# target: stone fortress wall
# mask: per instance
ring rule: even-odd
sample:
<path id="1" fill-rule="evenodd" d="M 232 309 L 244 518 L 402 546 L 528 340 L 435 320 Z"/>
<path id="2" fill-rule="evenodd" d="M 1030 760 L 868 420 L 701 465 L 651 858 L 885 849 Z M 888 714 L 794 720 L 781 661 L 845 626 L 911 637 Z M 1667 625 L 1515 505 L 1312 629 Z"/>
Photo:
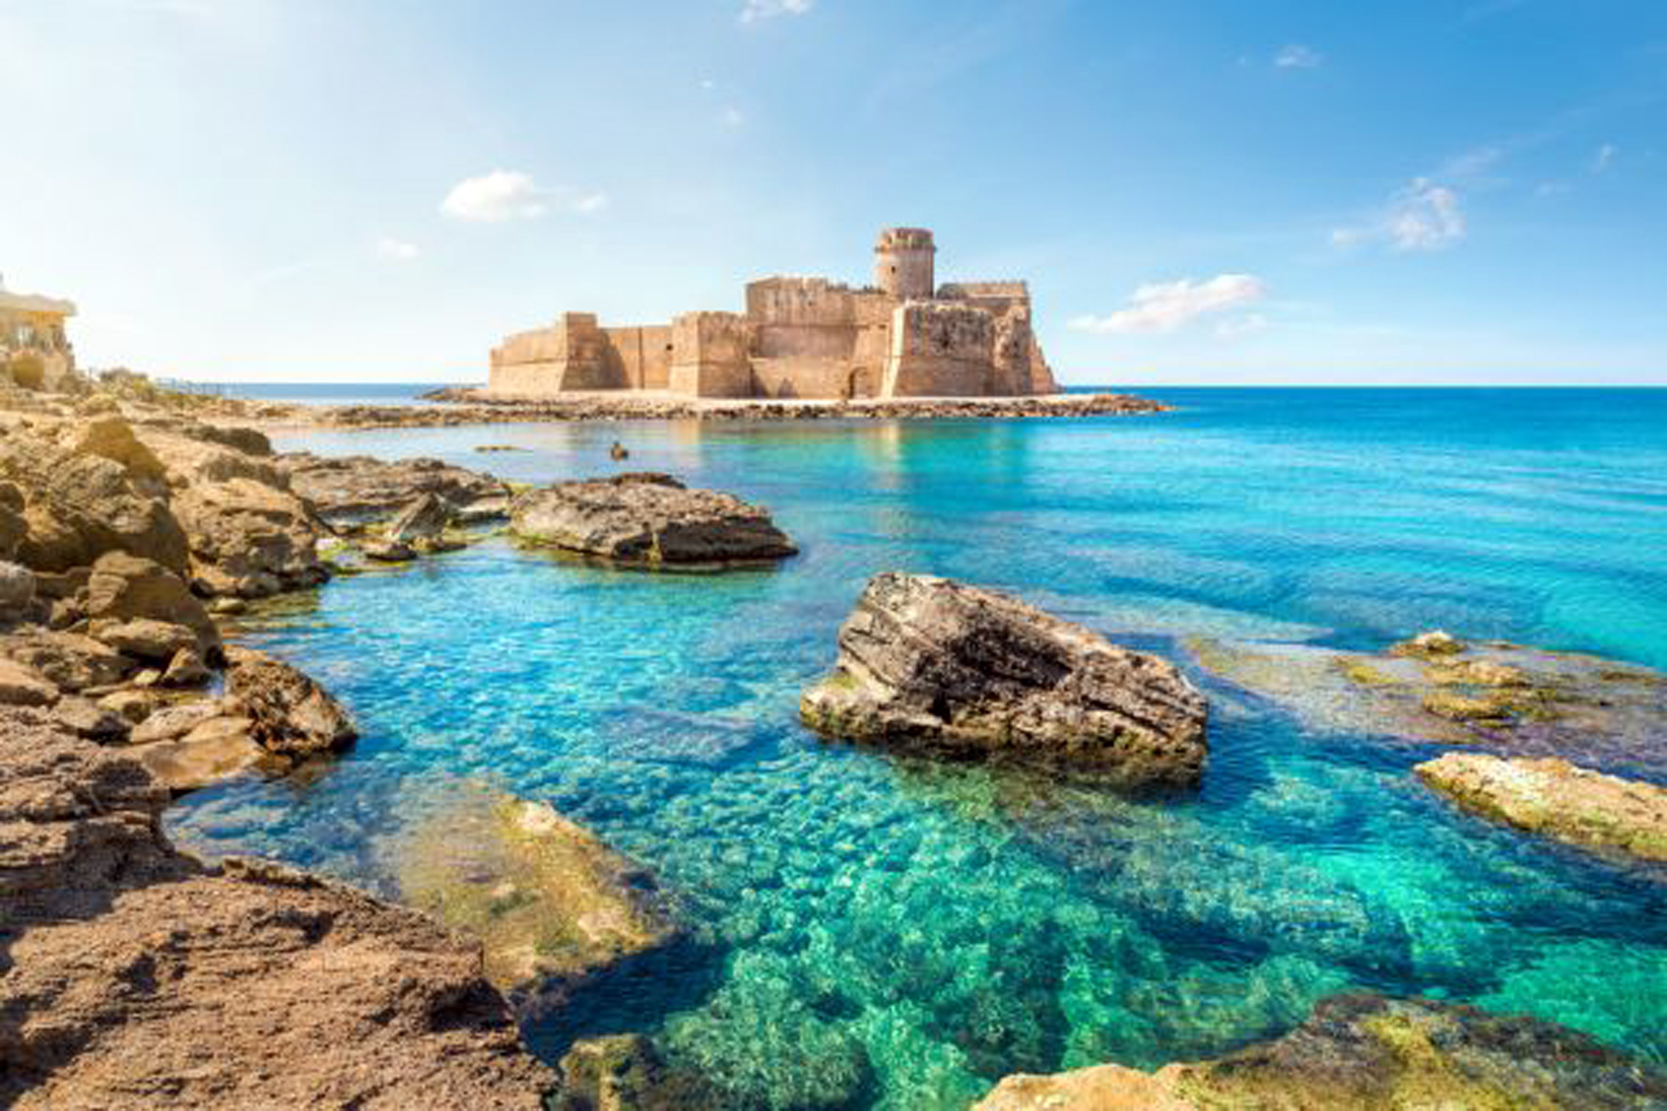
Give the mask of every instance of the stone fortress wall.
<path id="1" fill-rule="evenodd" d="M 650 390 L 694 397 L 812 399 L 954 396 L 1020 396 L 1058 392 L 1033 331 L 1028 287 L 1021 281 L 935 284 L 935 245 L 930 230 L 889 227 L 875 245 L 874 285 L 856 288 L 820 277 L 773 276 L 746 285 L 744 312 L 702 311 L 679 314 L 669 325 L 605 327 L 590 313 L 564 313 L 549 327 L 511 335 L 492 351 L 489 390 L 507 395 L 542 396 L 578 391 Z"/>

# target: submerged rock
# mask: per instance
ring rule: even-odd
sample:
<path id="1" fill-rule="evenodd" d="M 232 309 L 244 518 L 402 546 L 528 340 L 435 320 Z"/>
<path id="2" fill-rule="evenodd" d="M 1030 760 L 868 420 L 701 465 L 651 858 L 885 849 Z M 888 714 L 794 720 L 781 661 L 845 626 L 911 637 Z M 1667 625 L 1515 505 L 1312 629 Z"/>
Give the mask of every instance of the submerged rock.
<path id="1" fill-rule="evenodd" d="M 1464 643 L 1446 634 L 1424 634 L 1375 654 L 1346 652 L 1304 645 L 1196 640 L 1189 644 L 1201 666 L 1236 684 L 1278 701 L 1316 728 L 1409 742 L 1476 745 L 1508 755 L 1559 756 L 1606 771 L 1620 770 L 1656 778 L 1667 776 L 1667 674 L 1584 654 L 1547 651 L 1502 642 Z"/>
<path id="2" fill-rule="evenodd" d="M 734 1103 L 694 1072 L 669 1068 L 649 1040 L 638 1034 L 616 1034 L 582 1040 L 574 1044 L 560 1061 L 561 1085 L 549 1104 L 550 1111 L 726 1111 Z"/>
<path id="3" fill-rule="evenodd" d="M 140 1108 L 157 1106 L 538 1108 L 555 1077 L 524 1050 L 504 999 L 481 977 L 480 948 L 422 916 L 345 887 L 274 866 L 232 861 L 214 870 L 172 849 L 158 821 L 168 794 L 124 751 L 73 738 L 26 711 L 0 710 L 0 939 L 8 958 L 0 984 L 0 1105 L 22 1109 Z"/>
<path id="4" fill-rule="evenodd" d="M 395 843 L 394 867 L 403 899 L 454 927 L 479 937 L 484 944 L 486 975 L 495 985 L 526 1001 L 530 1010 L 556 1002 L 581 981 L 621 960 L 662 947 L 680 936 L 662 893 L 650 873 L 544 803 L 519 799 L 478 783 L 458 784 L 440 806 Z"/>
<path id="5" fill-rule="evenodd" d="M 294 491 L 312 503 L 322 517 L 334 525 L 355 524 L 388 517 L 424 494 L 439 496 L 458 510 L 483 502 L 500 501 L 509 497 L 510 489 L 494 477 L 429 458 L 385 461 L 365 456 L 324 458 L 306 452 L 276 456 L 274 462 L 288 478 Z"/>
<path id="6" fill-rule="evenodd" d="M 833 673 L 803 694 L 800 713 L 807 725 L 828 736 L 885 741 L 901 747 L 1044 759 L 1109 774 L 1132 784 L 1189 785 L 1200 779 L 1206 757 L 1207 702 L 1169 662 L 1112 644 L 1094 632 L 1052 616 L 1005 595 L 945 579 L 892 572 L 874 576 L 839 633 L 839 658 Z"/>
<path id="7" fill-rule="evenodd" d="M 974 1111 L 1200 1111 L 1236 1107 L 1252 1111 L 1347 1111 L 1383 1108 L 1556 1108 L 1568 1111 L 1605 1111 L 1652 1106 L 1667 1099 L 1667 1076 L 1574 1030 L 1533 1018 L 1497 1015 L 1469 1006 L 1357 993 L 1330 997 L 1319 1004 L 1306 1022 L 1285 1036 L 1203 1064 L 1171 1064 L 1152 1074 L 1112 1064 L 1049 1076 L 1014 1076 L 1004 1079 Z"/>
<path id="8" fill-rule="evenodd" d="M 635 473 L 604 479 L 564 483 L 519 495 L 511 505 L 511 526 L 516 535 L 527 541 L 622 562 L 652 565 L 705 564 L 775 560 L 795 554 L 797 550 L 764 509 L 722 492 L 687 488 L 667 475 Z"/>
<path id="9" fill-rule="evenodd" d="M 1502 758 L 1478 753 L 1449 753 L 1414 768 L 1426 784 L 1470 811 L 1499 822 L 1588 848 L 1615 850 L 1649 861 L 1667 861 L 1667 788 L 1606 775 L 1554 758 Z"/>

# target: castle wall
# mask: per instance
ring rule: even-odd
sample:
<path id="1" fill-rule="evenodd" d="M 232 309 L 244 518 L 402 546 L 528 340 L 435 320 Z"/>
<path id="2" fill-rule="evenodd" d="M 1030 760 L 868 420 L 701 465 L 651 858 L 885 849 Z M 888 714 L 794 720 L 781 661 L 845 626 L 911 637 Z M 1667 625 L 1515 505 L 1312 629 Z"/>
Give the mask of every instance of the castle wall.
<path id="1" fill-rule="evenodd" d="M 874 284 L 885 293 L 898 298 L 931 298 L 935 287 L 935 247 L 930 230 L 916 228 L 886 228 L 881 233 L 875 247 Z"/>
<path id="2" fill-rule="evenodd" d="M 987 396 L 991 391 L 992 357 L 995 334 L 994 318 L 985 310 L 955 302 L 933 301 L 910 301 L 898 307 L 893 314 L 890 354 L 881 388 L 882 397 L 955 396 Z"/>
<path id="3" fill-rule="evenodd" d="M 755 358 L 751 360 L 754 396 L 782 399 L 806 399 L 833 400 L 851 396 L 870 396 L 869 393 L 850 394 L 853 384 L 853 367 L 848 359 L 796 356 L 788 358 Z M 859 375 L 857 383 L 867 387 L 870 379 Z"/>
<path id="4" fill-rule="evenodd" d="M 748 321 L 738 314 L 723 312 L 690 312 L 674 318 L 672 325 L 673 360 L 670 367 L 669 386 L 672 391 L 692 396 L 738 398 L 755 396 L 750 357 L 752 334 Z"/>
<path id="5" fill-rule="evenodd" d="M 668 389 L 674 347 L 672 326 L 667 325 L 609 327 L 604 329 L 608 349 L 607 356 L 611 377 L 621 383 L 619 388 L 661 390 Z"/>

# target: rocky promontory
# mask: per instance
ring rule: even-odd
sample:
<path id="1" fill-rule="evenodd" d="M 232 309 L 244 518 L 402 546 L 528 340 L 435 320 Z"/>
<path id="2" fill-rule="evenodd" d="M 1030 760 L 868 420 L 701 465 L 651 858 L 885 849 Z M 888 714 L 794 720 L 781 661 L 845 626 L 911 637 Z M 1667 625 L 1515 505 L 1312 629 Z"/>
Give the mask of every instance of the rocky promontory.
<path id="1" fill-rule="evenodd" d="M 721 564 L 775 560 L 795 554 L 796 548 L 764 509 L 722 492 L 689 488 L 668 475 L 629 472 L 612 478 L 560 483 L 519 495 L 511 505 L 511 530 L 524 541 L 624 563 L 650 566 Z"/>
<path id="2" fill-rule="evenodd" d="M 800 712 L 806 724 L 830 737 L 878 741 L 898 748 L 1044 760 L 1104 774 L 1132 785 L 1188 786 L 1199 780 L 1205 763 L 1207 707 L 1204 697 L 1168 661 L 1112 644 L 1099 635 L 999 593 L 940 578 L 891 572 L 873 577 L 838 635 L 839 656 L 833 673 L 803 694 Z"/>
<path id="3" fill-rule="evenodd" d="M 1464 809 L 1505 824 L 1587 848 L 1616 851 L 1647 861 L 1667 862 L 1667 789 L 1648 783 L 1623 779 L 1582 768 L 1556 758 L 1502 758 L 1480 753 L 1450 752 L 1414 768 L 1424 782 Z"/>
<path id="4" fill-rule="evenodd" d="M 1250 1111 L 1372 1111 L 1383 1108 L 1554 1108 L 1569 1111 L 1607 1111 L 1660 1106 L 1667 1098 L 1667 1075 L 1575 1031 L 1535 1018 L 1496 1015 L 1471 1006 L 1359 993 L 1329 997 L 1318 1004 L 1306 1022 L 1285 1036 L 1203 1064 L 1170 1064 L 1153 1073 L 1111 1064 L 1049 1076 L 1013 1076 L 1005 1079 L 974 1111 L 1211 1111 L 1228 1108 Z"/>

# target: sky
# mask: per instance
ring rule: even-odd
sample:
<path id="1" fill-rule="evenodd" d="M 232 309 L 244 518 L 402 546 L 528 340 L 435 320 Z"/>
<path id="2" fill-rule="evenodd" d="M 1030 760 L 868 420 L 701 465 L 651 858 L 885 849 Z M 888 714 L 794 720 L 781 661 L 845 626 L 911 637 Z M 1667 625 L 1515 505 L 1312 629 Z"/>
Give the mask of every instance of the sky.
<path id="1" fill-rule="evenodd" d="M 384 0 L 0 0 L 0 271 L 9 289 L 75 299 L 71 332 L 81 364 L 212 381 L 480 381 L 497 340 L 575 309 L 617 324 L 658 322 L 691 308 L 741 309 L 745 281 L 783 272 L 865 283 L 877 230 L 894 224 L 935 230 L 939 280 L 1028 279 L 1043 349 L 1066 384 L 1667 384 L 1667 4 L 1659 0 L 1402 0 L 1394 4 L 1239 2 L 740 0 L 598 3 Z"/>

